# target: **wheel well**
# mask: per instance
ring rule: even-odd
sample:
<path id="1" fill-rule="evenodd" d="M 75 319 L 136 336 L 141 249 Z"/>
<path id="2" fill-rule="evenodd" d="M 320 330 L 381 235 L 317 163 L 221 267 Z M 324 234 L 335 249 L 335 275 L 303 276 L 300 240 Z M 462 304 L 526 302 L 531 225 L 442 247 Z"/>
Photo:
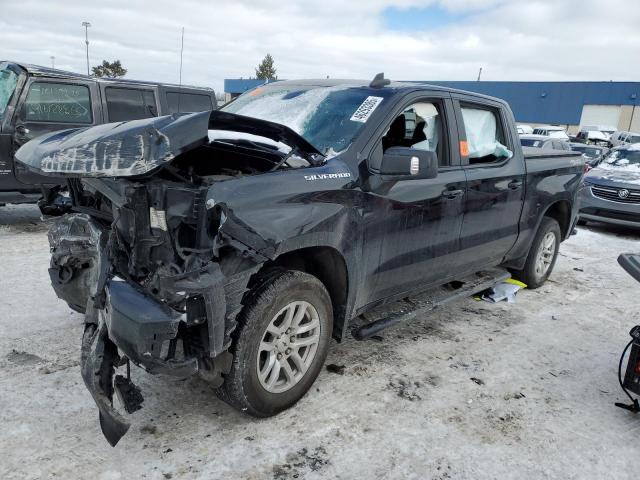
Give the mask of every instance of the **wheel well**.
<path id="1" fill-rule="evenodd" d="M 560 227 L 562 238 L 563 241 L 569 236 L 570 232 L 568 231 L 570 226 L 571 207 L 569 201 L 563 200 L 555 203 L 550 206 L 545 213 L 545 216 L 555 219 L 558 223 Z"/>
<path id="2" fill-rule="evenodd" d="M 281 255 L 274 260 L 266 262 L 260 270 L 263 271 L 276 267 L 302 271 L 315 276 L 323 283 L 329 294 L 332 302 L 334 318 L 333 331 L 333 337 L 340 341 L 345 320 L 348 289 L 348 274 L 346 264 L 342 256 L 336 249 L 329 247 L 309 247 L 285 253 Z"/>

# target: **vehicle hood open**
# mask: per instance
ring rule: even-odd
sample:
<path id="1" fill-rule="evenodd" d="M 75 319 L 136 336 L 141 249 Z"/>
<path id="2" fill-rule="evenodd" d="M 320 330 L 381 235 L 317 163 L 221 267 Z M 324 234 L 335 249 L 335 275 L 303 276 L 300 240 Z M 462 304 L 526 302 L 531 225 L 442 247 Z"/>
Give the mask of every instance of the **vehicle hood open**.
<path id="1" fill-rule="evenodd" d="M 208 130 L 224 130 L 252 134 L 283 143 L 296 150 L 299 155 L 315 162 L 323 156 L 318 150 L 293 130 L 281 124 L 221 111 L 213 111 L 185 114 L 179 114 L 132 121 L 105 124 L 86 128 L 64 130 L 40 136 L 23 145 L 15 154 L 16 160 L 31 170 L 41 174 L 59 177 L 123 177 L 145 175 L 157 169 L 181 154 L 208 143 Z"/>

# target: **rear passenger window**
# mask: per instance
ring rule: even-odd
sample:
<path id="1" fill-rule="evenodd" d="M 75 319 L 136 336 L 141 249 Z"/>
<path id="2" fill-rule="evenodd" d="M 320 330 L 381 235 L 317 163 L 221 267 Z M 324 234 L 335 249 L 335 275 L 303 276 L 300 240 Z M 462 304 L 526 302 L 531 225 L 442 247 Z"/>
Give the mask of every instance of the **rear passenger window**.
<path id="1" fill-rule="evenodd" d="M 207 95 L 183 93 L 171 92 L 167 92 L 167 100 L 169 113 L 176 113 L 195 112 L 208 111 L 213 109 L 211 98 Z"/>
<path id="2" fill-rule="evenodd" d="M 471 105 L 461 105 L 461 110 L 463 119 L 468 151 L 469 164 L 477 164 L 498 162 L 510 158 L 513 154 L 506 146 L 504 131 L 497 110 L 479 107 Z"/>
<path id="3" fill-rule="evenodd" d="M 25 103 L 23 116 L 26 121 L 35 121 L 59 123 L 92 124 L 92 117 L 90 93 L 88 87 L 83 85 L 43 82 L 35 82 L 30 85 Z"/>
<path id="4" fill-rule="evenodd" d="M 155 97 L 153 91 L 127 88 L 111 87 L 105 88 L 108 116 L 110 122 L 115 122 L 147 118 L 157 116 Z"/>

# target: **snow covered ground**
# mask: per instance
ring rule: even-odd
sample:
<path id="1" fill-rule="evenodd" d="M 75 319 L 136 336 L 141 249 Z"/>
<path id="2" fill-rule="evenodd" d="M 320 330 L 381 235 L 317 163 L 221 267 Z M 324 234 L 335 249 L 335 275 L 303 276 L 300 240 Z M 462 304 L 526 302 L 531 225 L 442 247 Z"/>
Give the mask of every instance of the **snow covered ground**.
<path id="1" fill-rule="evenodd" d="M 33 206 L 8 206 L 0 209 L 0 478 L 129 479 L 207 478 L 257 479 L 330 478 L 354 479 L 615 478 L 637 478 L 633 470 L 640 451 L 640 417 L 612 406 L 615 401 L 625 400 L 616 380 L 617 363 L 631 326 L 638 322 L 640 286 L 615 263 L 619 252 L 640 251 L 640 234 L 606 227 L 583 228 L 562 246 L 559 260 L 550 281 L 538 291 L 520 291 L 515 304 L 491 304 L 470 299 L 384 332 L 382 341 L 332 343 L 327 363 L 345 367 L 341 374 L 324 370 L 310 392 L 296 407 L 272 419 L 254 420 L 221 403 L 198 378 L 180 381 L 167 377 L 152 377 L 134 368 L 133 375 L 146 397 L 144 408 L 133 415 L 134 425 L 115 449 L 109 446 L 100 433 L 95 405 L 82 383 L 78 363 L 82 318 L 57 299 L 49 285 L 46 232 Z"/>

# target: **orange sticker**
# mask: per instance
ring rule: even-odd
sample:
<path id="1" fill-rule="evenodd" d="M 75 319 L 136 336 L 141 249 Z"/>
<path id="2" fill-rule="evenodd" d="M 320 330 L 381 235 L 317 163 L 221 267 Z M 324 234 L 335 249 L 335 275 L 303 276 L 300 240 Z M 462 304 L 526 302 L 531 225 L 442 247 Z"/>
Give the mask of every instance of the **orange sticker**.
<path id="1" fill-rule="evenodd" d="M 263 89 L 259 87 L 258 87 L 249 93 L 249 96 L 256 96 L 262 93 Z"/>
<path id="2" fill-rule="evenodd" d="M 467 141 L 461 141 L 459 142 L 460 146 L 460 152 L 461 156 L 465 156 L 465 157 L 469 155 L 469 150 Z"/>

